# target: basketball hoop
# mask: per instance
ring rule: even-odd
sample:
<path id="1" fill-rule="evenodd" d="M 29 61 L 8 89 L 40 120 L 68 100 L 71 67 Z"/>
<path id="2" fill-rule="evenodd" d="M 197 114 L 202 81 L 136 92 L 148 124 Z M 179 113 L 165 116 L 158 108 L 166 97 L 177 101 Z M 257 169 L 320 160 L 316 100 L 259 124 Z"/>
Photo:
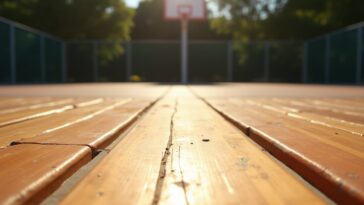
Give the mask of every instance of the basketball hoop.
<path id="1" fill-rule="evenodd" d="M 206 20 L 206 7 L 205 0 L 165 0 L 165 19 L 170 20 L 181 20 L 181 82 L 185 84 L 188 83 L 188 20 Z"/>
<path id="2" fill-rule="evenodd" d="M 164 11 L 165 15 L 164 15 L 166 20 L 179 20 L 188 18 L 190 20 L 205 20 L 206 18 L 206 7 L 205 0 L 165 0 L 165 9 Z"/>
<path id="3" fill-rule="evenodd" d="M 193 9 L 191 5 L 183 4 L 182 4 L 178 6 L 178 12 L 181 19 L 189 19 L 189 18 L 192 14 L 193 12 L 192 11 Z"/>

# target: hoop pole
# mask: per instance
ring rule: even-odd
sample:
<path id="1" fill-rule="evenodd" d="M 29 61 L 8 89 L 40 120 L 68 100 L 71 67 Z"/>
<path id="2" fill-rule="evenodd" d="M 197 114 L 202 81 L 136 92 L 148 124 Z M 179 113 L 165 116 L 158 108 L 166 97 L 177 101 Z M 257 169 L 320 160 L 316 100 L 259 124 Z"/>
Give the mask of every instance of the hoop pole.
<path id="1" fill-rule="evenodd" d="M 188 82 L 188 18 L 182 18 L 181 21 L 181 83 L 183 84 L 187 84 Z"/>

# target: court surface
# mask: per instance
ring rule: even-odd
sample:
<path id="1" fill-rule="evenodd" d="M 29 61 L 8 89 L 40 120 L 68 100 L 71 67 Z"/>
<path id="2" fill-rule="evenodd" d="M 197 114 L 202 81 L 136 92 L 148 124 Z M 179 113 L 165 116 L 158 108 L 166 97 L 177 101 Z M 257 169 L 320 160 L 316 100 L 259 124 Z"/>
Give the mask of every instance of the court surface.
<path id="1" fill-rule="evenodd" d="M 0 204 L 207 204 L 364 204 L 364 89 L 360 87 L 277 84 L 219 84 L 186 86 L 157 84 L 74 84 L 64 85 L 0 86 Z"/>

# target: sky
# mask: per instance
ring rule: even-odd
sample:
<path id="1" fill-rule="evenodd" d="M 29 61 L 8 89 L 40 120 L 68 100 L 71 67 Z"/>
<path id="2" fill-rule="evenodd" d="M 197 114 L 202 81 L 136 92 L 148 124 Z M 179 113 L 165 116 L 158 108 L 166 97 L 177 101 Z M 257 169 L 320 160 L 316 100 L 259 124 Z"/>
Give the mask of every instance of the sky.
<path id="1" fill-rule="evenodd" d="M 141 0 L 127 0 L 125 1 L 128 6 L 136 8 L 138 5 L 140 1 Z"/>

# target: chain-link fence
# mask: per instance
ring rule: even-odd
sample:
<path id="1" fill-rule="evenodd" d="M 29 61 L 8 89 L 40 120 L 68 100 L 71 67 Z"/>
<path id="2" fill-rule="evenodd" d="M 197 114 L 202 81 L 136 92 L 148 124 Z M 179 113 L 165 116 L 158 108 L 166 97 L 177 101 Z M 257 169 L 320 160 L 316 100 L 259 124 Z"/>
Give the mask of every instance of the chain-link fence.
<path id="1" fill-rule="evenodd" d="M 137 76 L 141 81 L 154 82 L 179 82 L 181 75 L 181 50 L 179 41 L 157 41 L 146 40 L 144 41 L 134 41 L 125 43 L 121 43 L 98 41 L 77 41 L 67 42 L 66 46 L 67 60 L 67 80 L 70 82 L 117 82 L 128 81 L 131 76 Z M 258 42 L 232 46 L 232 43 L 227 41 L 190 41 L 189 46 L 189 61 L 188 65 L 189 69 L 189 82 L 195 83 L 204 82 L 254 82 L 258 81 L 263 82 L 300 82 L 302 70 L 303 48 L 301 43 L 289 42 L 268 42 L 262 43 Z"/>
<path id="2" fill-rule="evenodd" d="M 6 19 L 0 17 L 0 83 L 6 84 L 13 83 L 48 83 L 71 82 L 121 82 L 130 80 L 131 76 L 135 76 L 142 81 L 157 82 L 179 82 L 181 75 L 181 50 L 179 41 L 162 41 L 150 40 L 125 42 L 125 43 L 109 41 L 64 41 L 58 38 Z M 188 76 L 190 82 L 287 82 L 359 84 L 363 82 L 363 66 L 362 62 L 363 52 L 363 38 L 362 25 L 358 25 L 310 40 L 304 43 L 288 41 L 264 42 L 251 42 L 232 45 L 231 41 L 189 41 L 189 69 Z"/>
<path id="3" fill-rule="evenodd" d="M 321 83 L 344 84 L 363 84 L 363 65 L 362 61 L 363 57 L 363 24 L 358 24 L 329 34 L 312 39 L 306 42 L 304 47 L 305 49 L 305 59 L 303 81 L 309 83 Z"/>
<path id="4" fill-rule="evenodd" d="M 60 82 L 64 81 L 65 74 L 63 72 L 65 71 L 64 58 L 64 47 L 65 43 L 59 38 L 49 35 L 20 24 L 1 18 L 0 19 L 0 83 L 29 83 L 52 82 Z"/>

